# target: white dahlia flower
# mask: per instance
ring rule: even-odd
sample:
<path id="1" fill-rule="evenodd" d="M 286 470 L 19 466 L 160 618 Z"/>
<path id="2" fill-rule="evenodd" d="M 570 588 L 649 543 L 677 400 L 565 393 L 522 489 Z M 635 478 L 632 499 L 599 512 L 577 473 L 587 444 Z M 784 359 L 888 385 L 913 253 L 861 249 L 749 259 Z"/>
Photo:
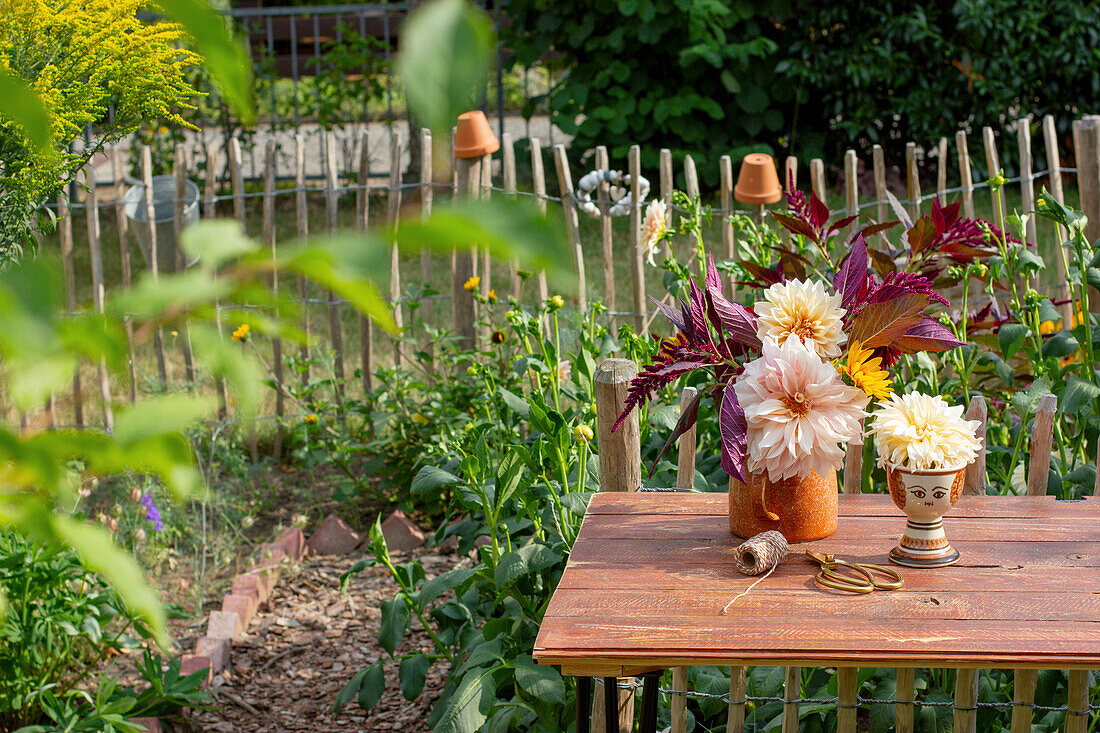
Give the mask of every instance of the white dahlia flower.
<path id="1" fill-rule="evenodd" d="M 911 392 L 903 395 L 893 394 L 874 414 L 873 432 L 880 465 L 888 463 L 914 469 L 960 468 L 970 463 L 975 457 L 981 445 L 975 434 L 980 422 L 963 420 L 963 407 L 949 405 L 942 397 Z"/>
<path id="2" fill-rule="evenodd" d="M 845 312 L 841 305 L 841 296 L 834 294 L 828 294 L 820 281 L 802 281 L 792 280 L 770 286 L 764 293 L 764 300 L 756 302 L 758 336 L 762 342 L 770 340 L 782 346 L 791 338 L 802 341 L 824 359 L 831 359 L 841 356 L 840 344 L 844 337 L 842 322 Z"/>

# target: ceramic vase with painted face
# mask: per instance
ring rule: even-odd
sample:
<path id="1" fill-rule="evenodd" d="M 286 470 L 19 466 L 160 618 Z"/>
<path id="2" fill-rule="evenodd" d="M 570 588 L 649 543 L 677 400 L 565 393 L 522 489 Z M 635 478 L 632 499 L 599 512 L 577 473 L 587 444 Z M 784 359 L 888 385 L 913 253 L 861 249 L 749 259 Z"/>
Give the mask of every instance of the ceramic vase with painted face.
<path id="1" fill-rule="evenodd" d="M 956 503 L 962 492 L 966 466 L 954 468 L 919 470 L 887 464 L 887 482 L 893 502 L 906 514 L 908 521 L 900 544 L 889 553 L 889 559 L 896 564 L 917 568 L 940 567 L 957 563 L 961 555 L 948 543 L 941 518 Z"/>

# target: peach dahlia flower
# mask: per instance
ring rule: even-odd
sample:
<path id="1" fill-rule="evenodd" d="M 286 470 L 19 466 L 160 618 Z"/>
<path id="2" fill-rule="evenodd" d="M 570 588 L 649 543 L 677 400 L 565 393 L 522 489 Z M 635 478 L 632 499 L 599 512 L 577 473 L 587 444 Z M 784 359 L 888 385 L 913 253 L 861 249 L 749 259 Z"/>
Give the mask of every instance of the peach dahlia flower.
<path id="1" fill-rule="evenodd" d="M 747 422 L 747 469 L 754 473 L 765 472 L 773 482 L 787 478 L 807 476 L 814 470 L 821 475 L 842 465 L 845 453 L 841 446 L 857 440 L 861 433 L 860 422 L 869 399 L 862 391 L 844 384 L 836 370 L 799 338 L 787 339 L 780 347 L 771 339 L 763 341 L 762 356 L 746 365 L 734 388 Z"/>

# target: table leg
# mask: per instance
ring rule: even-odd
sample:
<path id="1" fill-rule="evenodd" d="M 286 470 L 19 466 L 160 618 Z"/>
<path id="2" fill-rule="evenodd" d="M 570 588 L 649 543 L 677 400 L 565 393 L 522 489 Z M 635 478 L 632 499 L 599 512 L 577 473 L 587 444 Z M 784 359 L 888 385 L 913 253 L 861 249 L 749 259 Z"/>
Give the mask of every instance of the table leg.
<path id="1" fill-rule="evenodd" d="M 604 677 L 605 727 L 606 733 L 619 733 L 618 695 L 617 678 L 613 677 Z"/>
<path id="2" fill-rule="evenodd" d="M 655 733 L 657 725 L 658 701 L 658 686 L 662 671 L 654 671 L 643 674 L 642 709 L 640 723 L 640 733 Z"/>
<path id="3" fill-rule="evenodd" d="M 593 682 L 591 677 L 579 677 L 577 680 L 577 702 L 576 706 L 577 714 L 577 733 L 590 733 L 590 722 Z"/>

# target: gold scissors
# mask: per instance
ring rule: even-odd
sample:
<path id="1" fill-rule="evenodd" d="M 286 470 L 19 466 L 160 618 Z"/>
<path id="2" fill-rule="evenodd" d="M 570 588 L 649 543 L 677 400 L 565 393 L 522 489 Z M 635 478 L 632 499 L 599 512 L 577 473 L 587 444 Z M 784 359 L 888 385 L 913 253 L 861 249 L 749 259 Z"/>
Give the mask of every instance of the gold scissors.
<path id="1" fill-rule="evenodd" d="M 904 581 L 899 573 L 887 567 L 873 564 L 850 563 L 846 561 L 836 559 L 832 553 L 821 554 L 808 549 L 805 554 L 820 565 L 820 569 L 815 578 L 815 582 L 822 586 L 848 592 L 864 594 L 871 593 L 876 589 L 893 590 L 902 587 Z M 878 578 L 872 573 L 878 573 L 893 580 L 887 581 Z M 840 569 L 854 572 L 856 575 L 839 572 Z"/>

